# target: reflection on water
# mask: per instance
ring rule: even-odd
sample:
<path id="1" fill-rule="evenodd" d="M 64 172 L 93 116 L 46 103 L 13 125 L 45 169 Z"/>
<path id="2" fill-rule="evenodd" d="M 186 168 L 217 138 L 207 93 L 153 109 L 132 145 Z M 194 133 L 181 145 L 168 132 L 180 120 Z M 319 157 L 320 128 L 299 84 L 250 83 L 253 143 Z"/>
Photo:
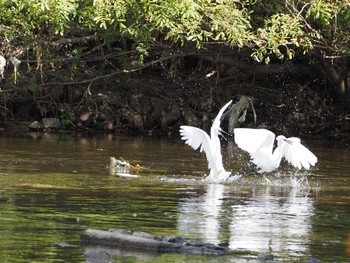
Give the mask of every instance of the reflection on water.
<path id="1" fill-rule="evenodd" d="M 202 179 L 207 170 L 205 156 L 189 148 L 178 139 L 106 136 L 76 136 L 63 134 L 30 137 L 26 135 L 0 137 L 0 262 L 49 262 L 96 262 L 94 249 L 81 247 L 80 242 L 80 233 L 87 228 L 101 229 L 120 228 L 149 232 L 155 234 L 177 235 L 228 246 L 239 253 L 218 258 L 198 257 L 182 255 L 145 255 L 119 251 L 110 252 L 120 258 L 117 262 L 211 262 L 254 262 L 258 253 L 272 253 L 278 260 L 299 262 L 314 258 L 322 259 L 322 262 L 349 262 L 350 205 L 349 148 L 342 146 L 322 146 L 312 147 L 321 163 L 311 172 L 297 174 L 296 179 L 303 175 L 307 180 L 288 180 L 295 172 L 288 170 L 269 176 L 270 184 L 255 175 L 243 173 L 246 160 L 231 148 L 229 152 L 223 147 L 226 169 L 240 176 L 226 184 L 207 184 Z M 106 167 L 111 156 L 124 159 L 142 166 L 135 178 L 118 177 Z M 56 246 L 60 242 L 67 242 L 76 246 L 67 249 Z"/>
<path id="2" fill-rule="evenodd" d="M 221 184 L 211 184 L 204 186 L 206 192 L 202 195 L 196 198 L 192 197 L 187 197 L 181 200 L 179 204 L 179 212 L 177 224 L 177 228 L 180 232 L 189 237 L 197 236 L 203 240 L 217 244 L 221 243 L 220 233 L 221 221 L 220 214 L 221 216 L 225 186 Z"/>
<path id="3" fill-rule="evenodd" d="M 230 227 L 231 234 L 230 243 L 230 248 L 235 249 L 243 249 L 253 251 L 284 251 L 289 253 L 293 256 L 307 252 L 308 248 L 308 237 L 311 232 L 311 218 L 313 215 L 313 203 L 312 199 L 299 193 L 296 188 L 286 189 L 282 189 L 267 187 L 253 192 L 251 197 L 242 204 L 232 206 L 233 218 Z"/>
<path id="4" fill-rule="evenodd" d="M 301 191 L 295 187 L 258 187 L 250 189 L 241 188 L 237 186 L 233 187 L 227 185 L 215 184 L 211 184 L 204 187 L 205 193 L 195 198 L 193 197 L 182 199 L 179 205 L 179 214 L 177 226 L 178 230 L 190 236 L 197 236 L 204 240 L 218 244 L 224 242 L 224 237 L 221 233 L 228 229 L 230 234 L 226 241 L 231 249 L 236 250 L 243 250 L 259 252 L 287 252 L 290 256 L 294 256 L 308 252 L 308 237 L 311 231 L 311 219 L 314 211 L 313 200 L 307 196 L 305 192 Z M 236 197 L 242 194 L 239 199 Z"/>

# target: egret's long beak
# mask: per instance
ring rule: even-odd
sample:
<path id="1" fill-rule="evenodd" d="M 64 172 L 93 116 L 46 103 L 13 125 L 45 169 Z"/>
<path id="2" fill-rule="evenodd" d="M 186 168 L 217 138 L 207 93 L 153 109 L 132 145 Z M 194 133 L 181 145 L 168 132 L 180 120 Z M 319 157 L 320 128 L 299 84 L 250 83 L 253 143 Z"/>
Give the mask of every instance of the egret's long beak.
<path id="1" fill-rule="evenodd" d="M 284 139 L 285 142 L 291 145 L 294 143 L 290 140 L 286 139 Z"/>

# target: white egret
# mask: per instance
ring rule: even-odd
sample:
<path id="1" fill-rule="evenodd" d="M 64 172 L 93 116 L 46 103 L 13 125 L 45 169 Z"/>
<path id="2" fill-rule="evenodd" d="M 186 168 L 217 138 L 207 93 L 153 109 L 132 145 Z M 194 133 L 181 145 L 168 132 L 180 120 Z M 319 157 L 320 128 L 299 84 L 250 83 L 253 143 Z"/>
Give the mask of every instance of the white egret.
<path id="1" fill-rule="evenodd" d="M 226 171 L 223 166 L 222 160 L 220 140 L 218 136 L 222 134 L 222 130 L 220 126 L 220 120 L 223 113 L 229 106 L 232 102 L 232 100 L 223 106 L 214 120 L 210 132 L 210 136 L 204 131 L 202 129 L 190 126 L 181 126 L 180 131 L 181 139 L 195 150 L 197 150 L 200 146 L 200 153 L 204 150 L 208 163 L 208 167 L 210 170 L 210 174 L 205 178 L 209 181 L 214 182 L 226 181 L 231 173 Z"/>
<path id="2" fill-rule="evenodd" d="M 287 138 L 282 135 L 276 136 L 277 146 L 274 151 L 273 149 L 275 138 L 275 134 L 267 129 L 234 128 L 234 138 L 238 147 L 248 152 L 251 157 L 251 161 L 259 168 L 258 173 L 270 172 L 278 168 L 283 157 L 293 166 L 299 169 L 304 168 L 308 170 L 310 166 L 314 166 L 317 162 L 317 158 L 311 151 L 301 144 L 300 139 L 296 137 Z"/>

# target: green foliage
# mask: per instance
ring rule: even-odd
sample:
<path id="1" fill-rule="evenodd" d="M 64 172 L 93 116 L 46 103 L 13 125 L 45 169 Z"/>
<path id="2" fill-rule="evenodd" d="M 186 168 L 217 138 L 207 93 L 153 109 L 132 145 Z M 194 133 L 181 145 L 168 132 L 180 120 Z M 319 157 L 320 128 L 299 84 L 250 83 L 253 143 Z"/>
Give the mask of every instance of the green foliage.
<path id="1" fill-rule="evenodd" d="M 334 1 L 317 0 L 309 3 L 308 7 L 306 11 L 306 18 L 310 17 L 324 26 L 328 26 L 330 24 L 335 11 L 336 6 Z"/>
<path id="2" fill-rule="evenodd" d="M 204 32 L 201 30 L 202 12 L 202 7 L 194 1 L 188 0 L 180 0 L 177 5 L 174 5 L 174 1 L 170 0 L 161 1 L 152 1 L 149 6 L 148 13 L 146 19 L 153 25 L 152 28 L 160 32 L 164 32 L 165 34 L 164 40 L 171 40 L 182 45 L 188 41 L 192 41 L 198 43 L 201 41 L 206 40 Z"/>
<path id="3" fill-rule="evenodd" d="M 30 91 L 34 94 L 37 95 L 39 93 L 39 89 L 40 90 L 36 79 L 35 76 L 32 76 L 29 80 L 28 85 L 27 87 L 29 91 Z"/>
<path id="4" fill-rule="evenodd" d="M 111 26 L 115 29 L 122 31 L 127 28 L 125 24 L 126 22 L 126 17 L 127 13 L 128 5 L 127 6 L 128 1 L 108 0 L 101 0 L 94 3 L 95 11 L 94 19 L 100 27 L 106 30 Z"/>
<path id="5" fill-rule="evenodd" d="M 44 39 L 48 40 L 52 38 L 80 36 L 86 34 L 96 34 L 116 40 L 127 39 L 133 43 L 133 49 L 139 53 L 141 60 L 145 57 L 152 46 L 160 43 L 170 45 L 185 46 L 194 46 L 198 48 L 205 48 L 208 42 L 225 44 L 232 47 L 248 47 L 252 49 L 254 59 L 268 63 L 273 56 L 283 60 L 293 58 L 297 52 L 301 54 L 308 52 L 314 48 L 316 44 L 325 50 L 329 50 L 335 54 L 345 54 L 349 53 L 350 17 L 349 0 L 316 0 L 312 1 L 304 0 L 269 0 L 265 1 L 247 0 L 133 0 L 89 0 L 85 1 L 73 0 L 0 0 L 0 37 L 3 43 L 10 43 L 14 46 L 26 46 Z"/>
<path id="6" fill-rule="evenodd" d="M 64 127 L 68 127 L 74 122 L 72 122 L 75 118 L 75 114 L 72 112 L 64 112 L 66 113 L 62 113 L 59 117 L 61 126 Z"/>
<path id="7" fill-rule="evenodd" d="M 143 0 L 139 1 L 135 0 L 126 1 L 120 0 L 115 1 L 107 0 L 102 0 L 95 3 L 95 20 L 100 27 L 106 29 L 111 28 L 134 40 L 136 44 L 136 50 L 146 55 L 147 51 L 154 42 L 161 40 L 177 44 L 181 46 L 193 43 L 197 48 L 201 48 L 207 41 L 222 41 L 232 46 L 243 46 L 249 44 L 253 38 L 253 33 L 249 31 L 251 28 L 250 23 L 249 12 L 242 3 L 230 0 L 213 2 L 205 0 L 200 1 L 188 0 L 155 0 L 151 1 Z"/>
<path id="8" fill-rule="evenodd" d="M 249 45 L 254 39 L 254 35 L 252 31 L 251 20 L 249 10 L 241 2 L 240 7 L 238 7 L 239 3 L 238 1 L 218 1 L 215 3 L 211 3 L 206 14 L 210 29 L 214 36 L 212 40 L 217 41 L 223 41 L 227 42 L 231 46 L 240 46 Z"/>
<path id="9" fill-rule="evenodd" d="M 285 58 L 291 59 L 294 57 L 295 51 L 292 49 L 296 47 L 301 47 L 305 52 L 313 48 L 311 39 L 307 36 L 303 30 L 301 22 L 298 16 L 293 16 L 286 14 L 275 14 L 269 19 L 265 20 L 265 26 L 257 30 L 259 37 L 257 41 L 257 47 L 253 53 L 253 57 L 258 61 L 262 61 L 265 59 L 265 63 L 269 63 L 269 58 L 271 54 L 276 55 L 281 60 Z"/>
<path id="10" fill-rule="evenodd" d="M 13 39 L 20 38 L 25 36 L 34 39 L 39 33 L 48 34 L 46 33 L 53 34 L 63 35 L 67 29 L 71 28 L 74 25 L 70 23 L 75 16 L 79 1 L 73 0 L 43 0 L 39 1 L 33 0 L 3 0 L 0 5 L 2 12 L 0 12 L 0 21 L 4 24 L 8 24 L 6 37 Z"/>

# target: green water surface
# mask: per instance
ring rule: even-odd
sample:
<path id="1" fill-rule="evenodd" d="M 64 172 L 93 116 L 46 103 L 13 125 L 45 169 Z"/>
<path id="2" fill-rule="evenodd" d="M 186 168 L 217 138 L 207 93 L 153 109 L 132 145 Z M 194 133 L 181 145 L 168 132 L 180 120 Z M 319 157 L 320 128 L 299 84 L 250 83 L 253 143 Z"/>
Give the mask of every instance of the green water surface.
<path id="1" fill-rule="evenodd" d="M 0 139 L 0 262 L 106 262 L 111 259 L 117 262 L 261 262 L 258 255 L 271 254 L 280 262 L 305 262 L 315 258 L 323 262 L 350 262 L 350 162 L 348 146 L 344 145 L 336 146 L 318 142 L 310 142 L 310 147 L 319 158 L 319 164 L 309 172 L 296 172 L 284 165 L 280 171 L 268 176 L 269 182 L 250 172 L 252 167 L 248 167 L 246 156 L 229 144 L 223 144 L 223 153 L 227 170 L 231 171 L 237 179 L 225 184 L 207 184 L 201 180 L 208 169 L 204 155 L 194 151 L 177 138 L 122 137 L 114 135 L 77 136 L 69 134 L 25 134 L 21 135 L 3 135 Z M 120 228 L 148 232 L 152 234 L 176 235 L 227 246 L 234 252 L 226 256 L 216 257 L 170 254 L 156 255 L 133 251 L 124 251 L 83 247 L 80 242 L 80 234 L 87 229 L 107 230 L 111 228 Z M 107 167 L 110 156 L 121 157 L 143 167 L 134 173 L 138 178 L 123 178 L 116 175 Z M 59 242 L 66 242 L 71 247 L 61 247 Z M 113 255 L 106 259 L 106 255 Z"/>

